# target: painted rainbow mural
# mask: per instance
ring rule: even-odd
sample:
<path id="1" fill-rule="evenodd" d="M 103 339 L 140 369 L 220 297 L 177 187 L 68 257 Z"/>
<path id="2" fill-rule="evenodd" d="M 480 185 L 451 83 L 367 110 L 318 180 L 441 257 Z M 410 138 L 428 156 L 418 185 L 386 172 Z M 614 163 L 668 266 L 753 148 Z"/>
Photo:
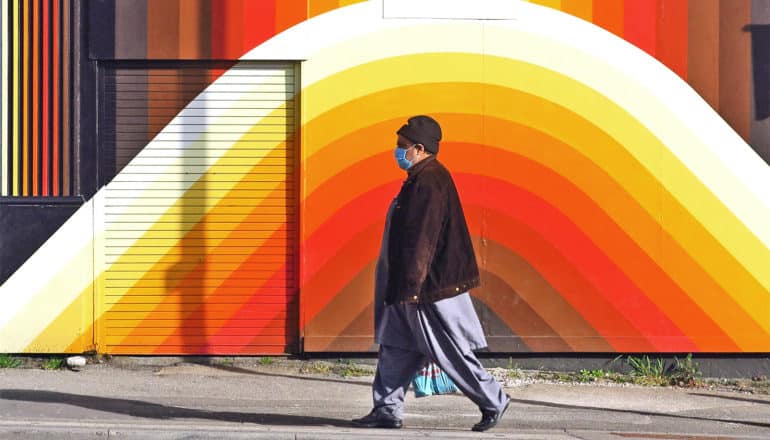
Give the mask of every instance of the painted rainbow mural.
<path id="1" fill-rule="evenodd" d="M 472 293 L 494 352 L 770 352 L 770 206 L 768 166 L 687 81 L 700 73 L 688 63 L 687 24 L 696 14 L 683 1 L 487 1 L 471 7 L 465 2 L 446 2 L 436 18 L 436 2 L 376 0 L 342 6 L 257 39 L 234 67 L 212 81 L 208 92 L 237 76 L 240 64 L 261 60 L 299 60 L 298 131 L 276 141 L 265 155 L 241 156 L 247 142 L 269 124 L 268 118 L 288 112 L 284 102 L 236 129 L 228 147 L 210 153 L 185 186 L 173 188 L 175 202 L 121 249 L 124 253 L 111 262 L 99 256 L 109 235 L 106 218 L 130 217 L 137 207 L 127 204 L 114 211 L 106 203 L 108 192 L 126 183 L 124 170 L 81 209 L 0 288 L 0 351 L 18 352 L 203 353 L 254 354 L 286 351 L 288 343 L 280 328 L 295 322 L 305 351 L 365 351 L 373 348 L 371 335 L 373 271 L 386 209 L 404 177 L 391 161 L 395 130 L 408 116 L 426 112 L 441 122 L 445 134 L 439 158 L 454 173 L 482 269 L 482 286 Z M 175 221 L 185 203 L 237 161 L 233 182 L 217 186 L 217 193 L 174 240 L 162 241 L 163 252 L 142 267 L 178 266 L 185 240 L 204 240 L 207 263 L 185 265 L 181 278 L 166 286 L 147 275 L 104 296 L 105 276 L 117 263 L 128 263 L 167 223 Z M 298 262 L 261 260 L 274 246 L 287 246 L 287 227 L 279 223 L 257 237 L 249 227 L 254 217 L 271 213 L 273 197 L 288 190 L 289 181 L 256 185 L 250 177 L 259 166 L 272 166 L 294 139 L 298 139 Z M 177 149 L 159 174 L 183 171 L 198 141 L 172 137 L 174 121 L 191 115 L 205 92 L 186 106 L 128 165 L 130 174 L 145 170 L 161 143 L 173 138 Z M 295 273 L 299 307 L 294 320 L 264 300 L 288 273 Z M 155 298 L 150 307 L 134 308 L 121 331 L 112 333 L 104 317 L 137 304 L 149 288 Z M 162 178 L 131 185 L 136 197 L 164 186 Z M 222 284 L 205 284 L 198 276 L 201 270 L 227 273 Z M 221 250 L 248 239 L 249 250 L 226 258 Z M 185 287 L 197 286 L 198 303 L 184 303 Z M 226 107 L 207 115 L 210 126 L 229 115 Z M 231 228 L 208 235 L 221 216 L 227 216 Z M 202 332 L 191 334 L 185 324 L 209 319 Z M 247 209 L 234 210 L 234 200 L 246 194 L 252 202 Z M 268 274 L 256 284 L 247 276 L 257 270 Z"/>

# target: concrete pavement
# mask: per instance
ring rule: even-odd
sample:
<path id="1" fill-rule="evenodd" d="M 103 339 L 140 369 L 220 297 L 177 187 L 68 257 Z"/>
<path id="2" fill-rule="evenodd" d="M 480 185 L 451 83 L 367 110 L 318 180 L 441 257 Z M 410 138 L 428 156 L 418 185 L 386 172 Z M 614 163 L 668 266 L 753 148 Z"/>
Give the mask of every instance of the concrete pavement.
<path id="1" fill-rule="evenodd" d="M 253 365 L 147 364 L 138 363 L 119 366 L 115 364 L 89 365 L 80 372 L 31 369 L 0 369 L 0 439 L 89 439 L 93 438 L 180 439 L 206 438 L 238 439 L 481 438 L 619 440 L 656 439 L 686 440 L 770 439 L 770 396 L 692 389 L 540 383 L 513 384 L 506 389 L 514 400 L 500 425 L 489 433 L 472 433 L 469 429 L 481 417 L 476 406 L 460 395 L 437 396 L 415 399 L 410 391 L 403 430 L 362 430 L 349 427 L 348 419 L 368 413 L 372 377 L 345 378 L 319 374 L 302 374 L 290 367 Z"/>

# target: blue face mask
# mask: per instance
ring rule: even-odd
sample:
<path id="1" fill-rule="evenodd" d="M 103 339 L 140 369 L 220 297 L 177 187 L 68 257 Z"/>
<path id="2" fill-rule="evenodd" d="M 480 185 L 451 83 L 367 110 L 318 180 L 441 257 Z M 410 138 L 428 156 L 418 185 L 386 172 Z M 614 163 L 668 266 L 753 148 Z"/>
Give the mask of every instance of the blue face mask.
<path id="1" fill-rule="evenodd" d="M 412 162 L 407 159 L 406 156 L 409 149 L 413 148 L 413 146 L 406 149 L 402 148 L 396 147 L 394 153 L 397 163 L 400 168 L 404 170 L 408 170 L 412 166 Z"/>

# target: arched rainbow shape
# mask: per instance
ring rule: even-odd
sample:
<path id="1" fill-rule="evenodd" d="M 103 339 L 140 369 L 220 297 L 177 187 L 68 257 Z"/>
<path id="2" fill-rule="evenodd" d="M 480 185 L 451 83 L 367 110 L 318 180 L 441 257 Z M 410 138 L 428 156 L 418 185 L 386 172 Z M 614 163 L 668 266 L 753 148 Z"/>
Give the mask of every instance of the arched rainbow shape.
<path id="1" fill-rule="evenodd" d="M 495 21 L 384 18 L 382 1 L 370 1 L 321 15 L 285 31 L 246 54 L 243 59 L 302 59 L 301 229 L 300 326 L 308 350 L 367 350 L 370 346 L 371 282 L 385 208 L 404 177 L 392 164 L 393 132 L 407 116 L 418 113 L 434 114 L 446 132 L 439 158 L 452 170 L 461 193 L 483 271 L 483 286 L 474 294 L 487 321 L 503 323 L 491 334 L 492 348 L 545 351 L 753 352 L 770 350 L 770 199 L 765 190 L 770 182 L 768 167 L 683 80 L 639 49 L 590 24 L 553 10 L 522 2 L 506 6 L 515 19 Z M 106 263 L 90 261 L 89 249 L 98 248 L 103 239 L 104 190 L 67 223 L 17 274 L 0 287 L 0 341 L 13 340 L 10 351 L 78 351 L 89 331 L 65 332 L 65 323 L 90 321 L 76 317 L 80 302 L 99 289 Z M 238 336 L 235 321 L 251 315 L 262 288 L 239 280 L 238 270 L 249 265 L 249 254 L 221 263 L 233 274 L 225 284 L 204 289 L 208 304 L 221 306 L 222 320 L 207 336 L 210 342 L 226 337 L 231 353 L 251 353 L 253 335 Z M 156 353 L 174 352 L 180 331 L 172 327 L 153 342 Z M 206 227 L 206 217 L 228 213 L 224 194 L 187 234 Z M 202 181 L 229 159 L 237 140 L 201 174 Z M 32 275 L 55 254 L 62 265 L 48 276 Z M 237 303 L 218 304 L 235 287 L 246 292 Z M 153 154 L 153 140 L 132 163 L 137 168 Z M 142 337 L 143 319 L 117 345 Z M 239 227 L 210 242 L 214 246 L 239 237 Z M 133 286 L 115 300 L 114 309 L 130 302 Z M 98 334 L 105 309 L 97 306 L 92 319 Z M 262 244 L 285 238 L 280 228 L 263 238 Z M 33 294 L 9 300 L 8 292 L 23 288 Z M 137 195 L 162 182 L 154 181 L 133 189 Z M 160 307 L 146 311 L 145 320 L 164 313 Z M 196 184 L 177 192 L 181 203 Z M 265 209 L 257 196 L 252 215 Z M 183 148 L 171 168 L 183 166 Z M 269 157 L 248 162 L 244 173 Z M 174 264 L 170 254 L 154 264 Z M 278 277 L 284 268 L 279 262 L 271 269 Z M 123 184 L 120 174 L 106 189 Z M 174 288 L 194 282 L 191 275 Z M 165 129 L 158 138 L 176 136 Z M 156 218 L 175 216 L 173 209 Z M 236 185 L 249 190 L 245 179 Z"/>

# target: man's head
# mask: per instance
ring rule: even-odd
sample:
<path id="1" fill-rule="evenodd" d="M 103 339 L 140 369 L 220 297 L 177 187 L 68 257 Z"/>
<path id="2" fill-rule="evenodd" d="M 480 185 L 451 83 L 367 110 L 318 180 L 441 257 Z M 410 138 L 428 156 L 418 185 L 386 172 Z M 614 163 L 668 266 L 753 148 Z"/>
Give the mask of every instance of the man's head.
<path id="1" fill-rule="evenodd" d="M 442 137 L 442 132 L 438 123 L 431 117 L 423 115 L 418 115 L 408 119 L 407 124 L 403 125 L 397 132 L 398 135 L 402 136 L 410 141 L 414 144 L 420 145 L 424 151 L 433 154 L 437 154 L 439 150 L 439 143 Z"/>

